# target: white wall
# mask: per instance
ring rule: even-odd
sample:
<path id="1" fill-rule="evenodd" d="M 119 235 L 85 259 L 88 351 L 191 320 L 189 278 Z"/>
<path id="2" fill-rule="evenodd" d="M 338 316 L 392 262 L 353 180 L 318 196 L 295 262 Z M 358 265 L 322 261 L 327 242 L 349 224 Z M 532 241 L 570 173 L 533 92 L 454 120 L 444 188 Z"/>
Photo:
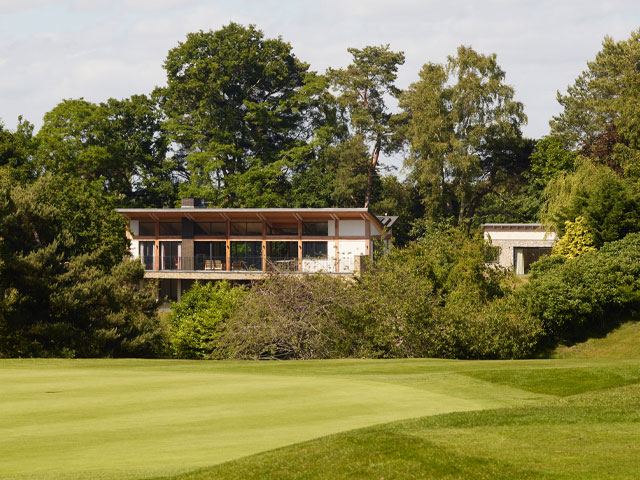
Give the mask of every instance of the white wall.
<path id="1" fill-rule="evenodd" d="M 332 237 L 335 236 L 335 221 L 333 220 L 329 220 L 328 223 L 328 236 Z"/>
<path id="2" fill-rule="evenodd" d="M 533 231 L 521 230 L 485 230 L 484 235 L 485 239 L 491 238 L 493 240 L 524 240 L 526 241 L 531 240 L 556 240 L 556 236 L 555 232 L 549 232 L 538 230 Z"/>
<path id="3" fill-rule="evenodd" d="M 339 246 L 339 272 L 352 272 L 354 268 L 354 257 L 356 256 L 365 255 L 366 245 L 367 242 L 363 240 L 341 240 Z"/>
<path id="4" fill-rule="evenodd" d="M 130 251 L 133 258 L 138 258 L 139 256 L 139 245 L 138 240 L 131 240 L 130 243 Z"/>
<path id="5" fill-rule="evenodd" d="M 135 236 L 139 235 L 139 221 L 135 220 L 130 220 L 129 225 L 129 229 L 133 236 L 134 235 Z"/>
<path id="6" fill-rule="evenodd" d="M 365 220 L 340 220 L 339 231 L 340 237 L 347 236 L 365 236 Z"/>

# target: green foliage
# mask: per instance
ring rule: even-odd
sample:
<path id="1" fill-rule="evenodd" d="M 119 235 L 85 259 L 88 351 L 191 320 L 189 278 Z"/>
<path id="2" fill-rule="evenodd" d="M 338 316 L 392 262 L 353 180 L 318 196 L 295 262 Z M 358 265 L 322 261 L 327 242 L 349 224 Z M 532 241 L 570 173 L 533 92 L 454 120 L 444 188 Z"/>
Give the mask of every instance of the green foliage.
<path id="1" fill-rule="evenodd" d="M 637 67 L 640 57 L 640 30 L 635 30 L 627 40 L 616 42 L 609 36 L 604 38 L 602 49 L 595 58 L 568 89 L 566 95 L 558 94 L 558 102 L 563 106 L 563 111 L 551 121 L 552 134 L 561 137 L 570 148 L 581 149 L 584 154 L 595 161 L 606 165 L 633 178 L 640 178 L 640 125 L 637 120 L 640 114 L 640 104 L 637 97 L 640 92 L 640 73 Z"/>
<path id="2" fill-rule="evenodd" d="M 162 327 L 155 316 L 156 303 L 153 294 L 153 286 L 139 287 L 144 271 L 139 262 L 123 262 L 127 249 L 124 220 L 114 209 L 114 202 L 95 187 L 80 180 L 45 175 L 28 186 L 14 186 L 6 179 L 0 179 L 0 356 L 7 356 L 153 356 L 161 354 L 164 348 Z"/>
<path id="3" fill-rule="evenodd" d="M 19 182 L 25 182 L 35 178 L 39 172 L 37 167 L 34 163 L 34 156 L 37 146 L 37 142 L 33 135 L 33 125 L 19 117 L 16 131 L 12 133 L 4 128 L 0 121 L 0 174 L 10 176 Z"/>
<path id="4" fill-rule="evenodd" d="M 574 258 L 584 253 L 595 250 L 593 234 L 591 232 L 584 217 L 579 216 L 572 222 L 567 220 L 565 223 L 565 232 L 562 238 L 553 246 L 552 253 L 556 255 L 560 255 L 569 258 Z"/>
<path id="5" fill-rule="evenodd" d="M 335 70 L 330 68 L 327 73 L 330 83 L 340 92 L 337 101 L 348 114 L 350 125 L 363 143 L 372 147 L 366 167 L 367 179 L 364 194 L 364 208 L 369 207 L 372 200 L 373 184 L 377 171 L 380 152 L 390 153 L 400 148 L 397 126 L 398 116 L 391 113 L 387 105 L 385 97 L 397 98 L 401 92 L 395 85 L 398 67 L 404 63 L 404 53 L 389 50 L 389 45 L 384 46 L 368 46 L 362 49 L 349 48 L 348 52 L 352 55 L 353 61 L 347 68 Z"/>
<path id="6" fill-rule="evenodd" d="M 615 326 L 618 319 L 636 311 L 640 305 L 640 234 L 629 234 L 622 240 L 605 244 L 600 250 L 587 252 L 573 259 L 556 256 L 541 259 L 532 268 L 529 282 L 520 290 L 519 295 L 526 304 L 528 311 L 542 322 L 545 336 L 553 343 L 560 341 L 576 341 L 598 331 L 608 330 Z"/>
<path id="7" fill-rule="evenodd" d="M 424 65 L 420 73 L 420 80 L 412 84 L 402 97 L 400 103 L 406 114 L 407 125 L 405 132 L 411 148 L 411 153 L 406 162 L 422 194 L 429 218 L 454 217 L 458 224 L 470 223 L 482 199 L 489 193 L 507 190 L 515 178 L 528 168 L 528 152 L 521 136 L 520 126 L 526 122 L 522 104 L 513 100 L 514 89 L 504 83 L 505 72 L 497 65 L 495 54 L 487 56 L 479 54 L 469 47 L 460 46 L 455 57 L 449 57 L 446 65 L 429 63 Z"/>
<path id="8" fill-rule="evenodd" d="M 546 201 L 543 207 L 542 218 L 544 222 L 553 226 L 560 237 L 564 236 L 566 221 L 573 221 L 579 216 L 584 217 L 587 226 L 592 233 L 595 247 L 599 247 L 605 243 L 623 238 L 628 233 L 640 231 L 640 193 L 637 186 L 628 179 L 622 179 L 607 167 L 583 161 L 573 173 L 562 174 L 550 181 L 545 190 Z"/>
<path id="9" fill-rule="evenodd" d="M 115 196 L 122 196 L 124 204 L 131 205 L 162 207 L 172 202 L 175 194 L 170 175 L 176 167 L 173 161 L 166 160 L 167 139 L 160 124 L 161 116 L 156 100 L 143 95 L 135 95 L 128 99 L 121 100 L 109 99 L 106 103 L 94 104 L 81 99 L 75 100 L 65 100 L 45 115 L 43 126 L 37 136 L 39 144 L 37 156 L 46 171 L 97 182 L 107 192 Z"/>
<path id="10" fill-rule="evenodd" d="M 579 164 L 577 152 L 568 150 L 561 138 L 552 136 L 547 136 L 537 142 L 534 151 L 531 155 L 531 171 L 532 183 L 541 191 L 552 180 L 562 174 L 573 172 Z"/>
<path id="11" fill-rule="evenodd" d="M 231 23 L 217 31 L 189 33 L 185 42 L 170 50 L 164 64 L 167 75 L 167 88 L 160 92 L 168 119 L 167 126 L 172 140 L 178 146 L 177 157 L 184 160 L 187 173 L 186 182 L 181 185 L 181 194 L 207 198 L 219 206 L 281 206 L 288 187 L 288 170 L 297 162 L 288 152 L 303 146 L 317 124 L 316 115 L 325 120 L 325 112 L 315 107 L 322 97 L 326 86 L 323 80 L 308 71 L 308 65 L 295 58 L 290 45 L 281 39 L 265 39 L 263 32 L 251 25 L 247 27 Z"/>
<path id="12" fill-rule="evenodd" d="M 271 277 L 263 283 L 254 286 L 245 299 L 232 315 L 217 343 L 228 357 L 262 359 L 270 358 L 285 359 L 334 358 L 349 356 L 353 350 L 351 333 L 348 329 L 348 317 L 347 310 L 351 301 L 349 284 L 341 279 L 325 275 L 309 275 L 297 276 L 284 275 Z"/>
<path id="13" fill-rule="evenodd" d="M 358 283 L 359 300 L 353 307 L 365 340 L 361 347 L 360 355 L 379 357 L 402 357 L 419 356 L 461 358 L 516 358 L 528 355 L 534 350 L 539 334 L 539 326 L 514 300 L 503 285 L 506 273 L 501 270 L 486 266 L 493 253 L 480 237 L 469 238 L 462 230 L 451 228 L 443 231 L 431 228 L 421 239 L 382 258 L 362 275 Z"/>
<path id="14" fill-rule="evenodd" d="M 226 322 L 232 314 L 239 307 L 247 292 L 241 287 L 233 287 L 226 281 L 213 283 L 194 283 L 189 290 L 182 295 L 180 302 L 172 304 L 169 320 L 171 326 L 170 333 L 171 348 L 173 355 L 179 358 L 213 358 L 220 355 L 217 351 L 218 338 L 225 327 Z"/>

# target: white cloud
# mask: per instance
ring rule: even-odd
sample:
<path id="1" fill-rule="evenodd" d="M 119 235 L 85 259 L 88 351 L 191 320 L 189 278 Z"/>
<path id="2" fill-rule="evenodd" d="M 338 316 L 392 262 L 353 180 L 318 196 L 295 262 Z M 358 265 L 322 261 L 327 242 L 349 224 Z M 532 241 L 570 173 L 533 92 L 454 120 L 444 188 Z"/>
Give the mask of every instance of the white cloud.
<path id="1" fill-rule="evenodd" d="M 554 93 L 566 88 L 599 50 L 605 34 L 624 40 L 640 23 L 640 12 L 635 1 L 625 0 L 595 1 L 526 1 L 486 0 L 482 2 L 399 0 L 327 0 L 323 2 L 268 0 L 207 1 L 203 0 L 98 0 L 90 2 L 75 0 L 54 3 L 36 0 L 10 1 L 0 0 L 0 118 L 12 129 L 18 115 L 23 114 L 39 127 L 43 114 L 64 98 L 84 98 L 94 101 L 125 97 L 135 93 L 147 93 L 165 81 L 162 65 L 167 53 L 191 31 L 217 29 L 231 21 L 256 24 L 269 37 L 280 35 L 292 45 L 297 56 L 311 64 L 311 69 L 323 72 L 328 66 L 341 67 L 349 62 L 348 47 L 390 43 L 392 49 L 405 51 L 406 62 L 399 72 L 398 85 L 405 87 L 415 80 L 422 65 L 429 61 L 442 62 L 462 43 L 484 53 L 495 52 L 529 117 L 528 135 L 538 137 L 548 132 L 548 119 L 559 110 Z"/>

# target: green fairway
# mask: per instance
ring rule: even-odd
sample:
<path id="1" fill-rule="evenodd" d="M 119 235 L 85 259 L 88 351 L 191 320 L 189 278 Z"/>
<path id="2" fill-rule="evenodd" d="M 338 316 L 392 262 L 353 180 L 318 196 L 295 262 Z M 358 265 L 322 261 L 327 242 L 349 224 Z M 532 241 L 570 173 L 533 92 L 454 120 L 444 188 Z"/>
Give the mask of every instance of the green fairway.
<path id="1" fill-rule="evenodd" d="M 618 395 L 620 403 L 638 394 L 635 384 L 640 383 L 640 361 L 574 359 L 488 362 L 434 360 L 359 360 L 288 362 L 216 362 L 129 360 L 0 360 L 0 478 L 109 478 L 145 478 L 176 475 L 205 467 L 216 470 L 190 474 L 183 478 L 241 478 L 273 470 L 271 478 L 283 477 L 285 471 L 299 473 L 298 479 L 319 477 L 323 461 L 339 467 L 331 457 L 358 456 L 345 458 L 335 476 L 351 477 L 352 461 L 375 462 L 379 450 L 381 466 L 387 461 L 384 478 L 405 478 L 399 473 L 393 477 L 393 464 L 405 468 L 394 453 L 403 453 L 409 438 L 415 463 L 433 457 L 434 465 L 451 465 L 452 459 L 470 455 L 475 461 L 459 464 L 471 468 L 488 455 L 497 459 L 488 472 L 510 462 L 509 453 L 526 447 L 527 443 L 546 445 L 556 432 L 547 425 L 557 425 L 556 412 L 570 424 L 562 434 L 580 436 L 580 411 L 589 411 L 589 395 L 599 395 L 598 402 L 613 392 L 633 392 Z M 588 443 L 594 452 L 607 435 L 639 443 L 636 409 L 613 418 L 620 423 L 614 428 L 594 418 Z M 309 455 L 308 470 L 293 461 Z M 372 478 L 378 471 L 363 469 L 362 478 Z M 528 419 L 526 429 L 518 431 L 508 430 Z M 387 425 L 381 424 L 419 417 L 426 418 Z M 529 449 L 527 455 L 536 457 L 543 454 Z M 620 456 L 630 452 L 625 443 Z M 466 478 L 433 476 L 415 478 Z"/>

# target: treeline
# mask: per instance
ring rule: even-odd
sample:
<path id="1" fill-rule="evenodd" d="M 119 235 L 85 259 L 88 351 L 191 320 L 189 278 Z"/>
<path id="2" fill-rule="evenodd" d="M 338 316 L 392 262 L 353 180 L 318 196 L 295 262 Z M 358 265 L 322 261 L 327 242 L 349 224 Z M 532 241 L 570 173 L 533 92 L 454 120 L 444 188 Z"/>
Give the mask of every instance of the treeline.
<path id="1" fill-rule="evenodd" d="M 605 37 L 602 49 L 564 94 L 557 96 L 563 111 L 551 120 L 551 134 L 539 140 L 523 138 L 524 110 L 493 54 L 484 55 L 463 45 L 442 64 L 427 62 L 407 90 L 396 86 L 396 73 L 405 56 L 385 45 L 348 49 L 352 59 L 348 66 L 314 73 L 282 38 L 266 38 L 259 29 L 232 23 L 217 31 L 192 33 L 168 53 L 165 63 L 167 85 L 145 94 L 95 104 L 81 99 L 66 99 L 45 115 L 40 131 L 21 117 L 14 132 L 0 126 L 0 356 L 66 355 L 75 356 L 163 355 L 176 350 L 177 329 L 157 318 L 149 287 L 141 287 L 142 266 L 128 260 L 124 220 L 114 213 L 115 207 L 174 207 L 184 195 L 204 198 L 217 207 L 369 207 L 373 213 L 400 215 L 393 232 L 399 250 L 375 263 L 357 283 L 323 288 L 330 280 L 308 279 L 311 297 L 323 292 L 348 295 L 346 311 L 338 300 L 294 309 L 312 316 L 329 310 L 344 342 L 334 355 L 503 357 L 529 355 L 544 344 L 564 337 L 542 313 L 544 304 L 514 301 L 544 279 L 561 278 L 578 265 L 640 229 L 640 105 L 640 30 L 619 43 Z M 562 236 L 555 260 L 534 272 L 528 285 L 520 286 L 509 275 L 490 270 L 471 252 L 482 247 L 474 231 L 483 222 L 543 222 Z M 245 303 L 240 312 L 253 312 L 254 324 L 229 312 L 237 328 L 206 333 L 223 338 L 225 356 L 260 356 L 280 348 L 242 352 L 230 332 L 257 331 L 265 304 L 289 279 L 279 278 L 229 296 Z M 480 347 L 482 336 L 503 318 L 506 344 Z M 402 180 L 382 166 L 389 155 L 404 157 L 407 176 Z M 433 257 L 427 246 L 442 242 L 465 246 L 461 251 Z M 477 276 L 442 277 L 453 262 Z M 396 292 L 401 305 L 403 295 L 417 294 L 405 307 L 394 306 L 389 292 Z M 412 267 L 396 278 L 394 272 L 404 263 Z M 552 302 L 552 296 L 541 294 L 532 299 Z M 507 338 L 522 338 L 517 345 Z"/>

